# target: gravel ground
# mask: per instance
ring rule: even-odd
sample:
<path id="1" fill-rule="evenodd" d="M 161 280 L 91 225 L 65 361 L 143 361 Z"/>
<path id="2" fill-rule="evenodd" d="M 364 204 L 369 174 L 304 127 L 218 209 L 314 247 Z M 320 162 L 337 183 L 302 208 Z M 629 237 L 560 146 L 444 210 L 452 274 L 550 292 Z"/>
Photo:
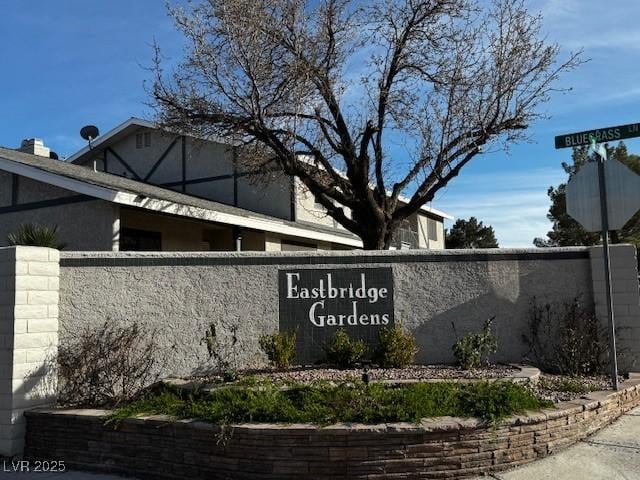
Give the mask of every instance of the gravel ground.
<path id="1" fill-rule="evenodd" d="M 507 365 L 489 365 L 481 369 L 465 370 L 455 366 L 447 365 L 414 365 L 404 368 L 392 369 L 369 368 L 369 380 L 447 380 L 504 378 L 518 373 L 520 368 Z M 612 390 L 611 379 L 607 375 L 594 376 L 572 377 L 542 373 L 537 380 L 526 384 L 527 388 L 540 399 L 553 401 L 554 403 L 578 399 L 593 391 Z M 360 380 L 364 370 L 360 368 L 348 369 L 341 369 L 318 367 L 298 367 L 284 371 L 266 370 L 242 371 L 242 378 L 252 377 L 258 379 L 268 379 L 278 382 L 299 382 L 303 383 L 323 380 L 337 382 Z M 201 385 L 210 383 L 220 385 L 221 378 L 210 377 L 189 379 Z M 179 382 L 189 383 L 186 379 Z M 624 378 L 620 377 L 620 383 Z"/>
<path id="2" fill-rule="evenodd" d="M 503 365 L 491 365 L 485 368 L 472 370 L 463 370 L 457 367 L 446 365 L 414 365 L 401 369 L 385 369 L 373 368 L 369 369 L 369 380 L 406 380 L 439 379 L 448 380 L 457 379 L 497 378 L 507 376 L 519 372 L 520 368 Z M 313 368 L 305 369 L 299 368 L 286 371 L 260 371 L 252 372 L 257 378 L 269 378 L 274 381 L 305 382 L 321 380 L 336 381 L 344 381 L 360 379 L 364 370 L 362 368 L 345 370 L 328 368 Z"/>
<path id="3" fill-rule="evenodd" d="M 602 375 L 598 376 L 569 377 L 558 375 L 554 375 L 543 373 L 535 383 L 528 384 L 528 388 L 538 397 L 545 400 L 550 400 L 556 403 L 562 401 L 568 401 L 581 398 L 589 392 L 607 390 L 613 389 L 610 377 Z M 624 380 L 621 376 L 618 381 L 622 382 Z"/>

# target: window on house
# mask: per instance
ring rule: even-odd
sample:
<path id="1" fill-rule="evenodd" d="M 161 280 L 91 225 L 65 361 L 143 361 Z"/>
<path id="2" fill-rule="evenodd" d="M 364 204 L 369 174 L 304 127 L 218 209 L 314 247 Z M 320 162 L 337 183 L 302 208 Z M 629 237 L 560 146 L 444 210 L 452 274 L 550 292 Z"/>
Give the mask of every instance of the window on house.
<path id="1" fill-rule="evenodd" d="M 120 251 L 161 251 L 161 232 L 156 232 L 130 228 L 122 228 L 120 235 Z"/>
<path id="2" fill-rule="evenodd" d="M 417 227 L 417 222 L 413 219 L 407 219 L 401 222 L 399 227 L 394 233 L 392 242 L 395 247 L 399 249 L 415 249 L 419 248 L 418 232 Z"/>
<path id="3" fill-rule="evenodd" d="M 145 132 L 143 133 L 137 133 L 136 136 L 136 148 L 139 149 L 151 146 L 151 132 Z"/>

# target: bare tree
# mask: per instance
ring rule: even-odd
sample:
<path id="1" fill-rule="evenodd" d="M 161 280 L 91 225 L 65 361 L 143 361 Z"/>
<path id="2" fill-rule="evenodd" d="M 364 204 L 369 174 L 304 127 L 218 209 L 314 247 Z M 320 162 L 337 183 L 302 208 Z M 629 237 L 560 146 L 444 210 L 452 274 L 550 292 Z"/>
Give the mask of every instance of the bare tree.
<path id="1" fill-rule="evenodd" d="M 542 115 L 540 108 L 548 99 L 560 74 L 580 64 L 578 53 L 559 62 L 559 47 L 541 38 L 541 18 L 527 13 L 522 0 L 372 0 L 365 2 L 343 0 L 209 0 L 189 8 L 170 8 L 170 14 L 188 41 L 185 59 L 170 75 L 163 71 L 160 52 L 156 50 L 155 79 L 152 92 L 160 126 L 192 134 L 234 136 L 251 153 L 242 157 L 255 167 L 275 166 L 299 179 L 336 221 L 362 238 L 365 249 L 387 249 L 400 223 L 432 199 L 470 160 L 488 148 L 503 148 L 526 137 L 526 128 Z"/>

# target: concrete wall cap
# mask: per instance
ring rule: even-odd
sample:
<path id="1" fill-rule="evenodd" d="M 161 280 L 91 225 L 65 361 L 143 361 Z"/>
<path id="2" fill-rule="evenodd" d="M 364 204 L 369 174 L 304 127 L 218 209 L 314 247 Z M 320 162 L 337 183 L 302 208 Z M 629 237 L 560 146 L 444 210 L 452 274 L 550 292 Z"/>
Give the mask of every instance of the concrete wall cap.
<path id="1" fill-rule="evenodd" d="M 248 251 L 240 252 L 105 252 L 100 251 L 94 252 L 78 252 L 64 251 L 60 252 L 60 259 L 93 258 L 116 258 L 120 259 L 159 258 L 258 258 L 268 257 L 272 258 L 291 257 L 307 258 L 312 257 L 325 257 L 396 256 L 402 257 L 407 256 L 417 257 L 430 256 L 464 256 L 481 254 L 486 256 L 505 255 L 517 255 L 522 254 L 543 256 L 550 253 L 587 253 L 590 247 L 556 247 L 542 249 L 534 248 L 469 249 L 429 250 L 341 250 L 310 252 L 293 251 L 289 252 L 252 252 Z"/>
<path id="2" fill-rule="evenodd" d="M 113 412 L 112 410 L 100 409 L 78 409 L 56 408 L 39 408 L 23 412 L 25 416 L 29 416 L 58 415 L 63 416 L 86 417 L 102 418 L 110 416 Z"/>

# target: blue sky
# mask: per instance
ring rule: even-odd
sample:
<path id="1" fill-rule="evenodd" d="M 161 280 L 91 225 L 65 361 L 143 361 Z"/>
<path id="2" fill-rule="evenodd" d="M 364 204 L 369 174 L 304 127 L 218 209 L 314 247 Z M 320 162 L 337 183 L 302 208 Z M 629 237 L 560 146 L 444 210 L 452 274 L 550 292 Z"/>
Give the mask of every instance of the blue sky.
<path id="1" fill-rule="evenodd" d="M 168 58 L 179 58 L 183 42 L 167 16 L 161 0 L 130 1 L 114 0 L 93 2 L 74 0 L 55 2 L 40 0 L 4 1 L 0 21 L 0 146 L 17 147 L 23 137 L 40 137 L 61 156 L 68 156 L 85 144 L 78 133 L 81 126 L 93 122 L 104 132 L 132 116 L 150 117 L 143 81 L 150 79 L 151 42 L 158 40 Z M 566 179 L 559 163 L 570 158 L 570 150 L 553 150 L 553 137 L 558 134 L 620 124 L 640 122 L 640 3 L 635 0 L 533 0 L 529 2 L 532 11 L 540 11 L 544 14 L 546 32 L 550 40 L 559 42 L 565 51 L 583 48 L 589 61 L 578 70 L 564 77 L 563 85 L 574 87 L 571 93 L 556 96 L 545 108 L 551 119 L 541 121 L 530 128 L 531 141 L 512 147 L 510 154 L 496 153 L 477 158 L 437 198 L 433 206 L 460 218 L 475 216 L 494 227 L 501 247 L 531 246 L 532 237 L 544 235 L 551 225 L 545 217 L 549 204 L 546 193 L 548 187 Z M 640 153 L 640 140 L 626 142 L 632 152 Z"/>

